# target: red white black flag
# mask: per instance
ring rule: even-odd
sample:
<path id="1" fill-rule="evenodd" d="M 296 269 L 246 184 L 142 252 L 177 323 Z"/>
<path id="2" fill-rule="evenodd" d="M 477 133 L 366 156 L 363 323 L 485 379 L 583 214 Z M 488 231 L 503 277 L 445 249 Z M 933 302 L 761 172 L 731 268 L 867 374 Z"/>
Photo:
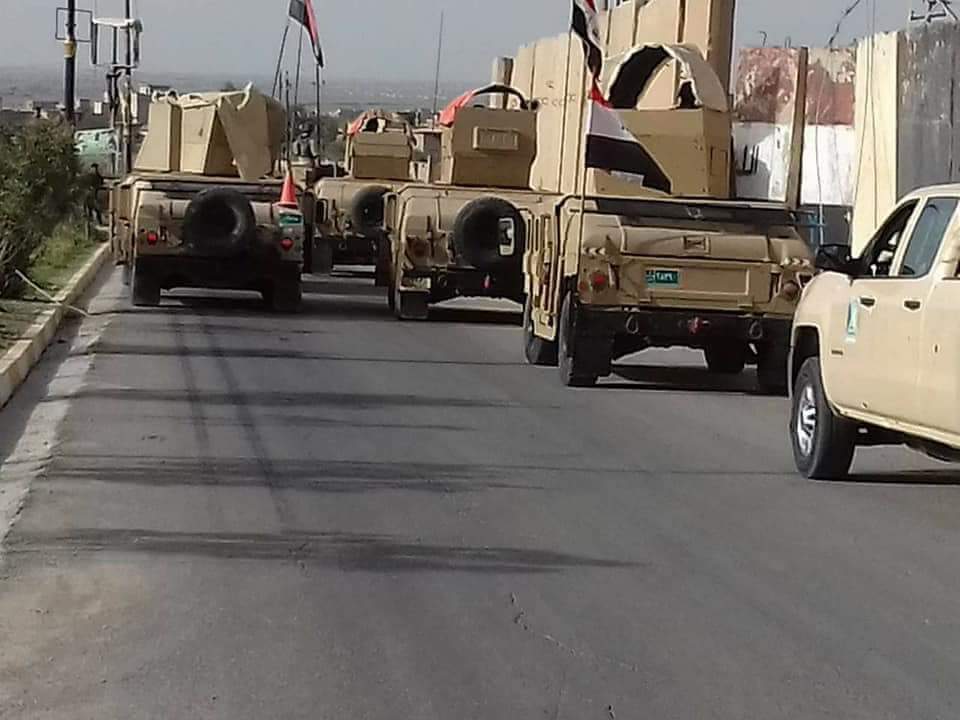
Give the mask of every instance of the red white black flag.
<path id="1" fill-rule="evenodd" d="M 572 23 L 572 31 L 579 36 L 583 43 L 588 67 L 595 78 L 600 76 L 603 64 L 603 40 L 600 32 L 599 15 L 596 5 L 596 0 L 573 0 Z"/>
<path id="2" fill-rule="evenodd" d="M 311 0 L 290 0 L 289 11 L 289 17 L 301 24 L 307 31 L 310 37 L 315 58 L 318 65 L 322 68 L 324 67 L 324 59 L 320 39 L 319 29 Z"/>
<path id="3" fill-rule="evenodd" d="M 618 178 L 636 182 L 646 187 L 668 193 L 672 193 L 672 182 L 657 162 L 623 124 L 618 113 L 604 97 L 597 84 L 593 82 L 588 111 L 585 157 L 585 167 L 605 171 Z"/>

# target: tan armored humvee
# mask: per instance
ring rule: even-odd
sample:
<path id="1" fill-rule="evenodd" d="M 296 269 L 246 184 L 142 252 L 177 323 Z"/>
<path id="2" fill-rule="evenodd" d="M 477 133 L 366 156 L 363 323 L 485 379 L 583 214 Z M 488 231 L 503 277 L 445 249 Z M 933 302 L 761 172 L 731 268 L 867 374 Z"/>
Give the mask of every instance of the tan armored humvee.
<path id="1" fill-rule="evenodd" d="M 522 303 L 524 290 L 522 263 L 532 218 L 541 212 L 539 208 L 554 196 L 530 190 L 530 169 L 536 154 L 536 109 L 513 88 L 495 85 L 462 95 L 441 114 L 441 157 L 438 182 L 406 185 L 387 197 L 385 227 L 391 243 L 392 270 L 387 301 L 400 319 L 427 319 L 429 304 L 463 296 L 507 298 Z M 487 94 L 506 94 L 517 98 L 518 109 L 498 109 L 473 105 L 475 99 Z"/>
<path id="2" fill-rule="evenodd" d="M 957 210 L 960 199 L 960 184 L 927 188 L 911 193 L 897 205 L 857 258 L 852 260 L 847 246 L 824 246 L 817 255 L 817 266 L 822 272 L 805 288 L 793 327 L 790 377 L 793 391 L 791 436 L 797 467 L 806 477 L 824 479 L 846 476 L 857 446 L 904 443 L 941 460 L 960 462 L 960 333 L 956 321 L 960 298 L 960 221 Z"/>
<path id="3" fill-rule="evenodd" d="M 345 160 L 348 176 L 340 178 L 325 178 L 316 183 L 313 192 L 315 200 L 314 227 L 318 258 L 315 268 L 320 272 L 327 272 L 339 264 L 377 264 L 377 284 L 385 284 L 388 267 L 388 245 L 383 236 L 384 198 L 387 193 L 412 180 L 413 136 L 408 123 L 398 114 L 370 111 L 360 116 L 348 127 Z"/>
<path id="4" fill-rule="evenodd" d="M 610 172 L 588 169 L 586 196 L 567 196 L 537 218 L 526 250 L 527 297 L 524 314 L 524 353 L 530 364 L 559 366 L 562 382 L 569 386 L 588 386 L 611 373 L 613 360 L 647 348 L 679 346 L 702 350 L 711 372 L 739 375 L 748 364 L 756 364 L 759 385 L 764 392 L 785 392 L 791 320 L 803 285 L 813 274 L 811 253 L 797 232 L 798 216 L 785 207 L 767 203 L 748 203 L 723 199 L 729 192 L 730 121 L 725 96 L 713 70 L 689 47 L 653 46 L 659 62 L 648 62 L 647 46 L 638 50 L 636 67 L 646 73 L 633 78 L 633 97 L 622 85 L 611 95 L 628 95 L 633 108 L 651 76 L 670 58 L 683 60 L 683 106 L 661 110 L 624 110 L 619 115 L 657 162 L 677 198 L 641 185 L 642 178 L 629 182 Z M 717 88 L 707 108 L 705 99 L 710 88 Z M 620 67 L 631 68 L 629 58 Z"/>
<path id="5" fill-rule="evenodd" d="M 156 97 L 151 105 L 148 133 L 132 173 L 111 191 L 111 242 L 116 262 L 124 266 L 134 305 L 157 306 L 163 289 L 184 287 L 256 290 L 278 311 L 295 311 L 300 303 L 304 220 L 295 203 L 280 203 L 283 181 L 271 175 L 279 157 L 285 119 L 281 106 L 250 88 L 241 92 Z"/>

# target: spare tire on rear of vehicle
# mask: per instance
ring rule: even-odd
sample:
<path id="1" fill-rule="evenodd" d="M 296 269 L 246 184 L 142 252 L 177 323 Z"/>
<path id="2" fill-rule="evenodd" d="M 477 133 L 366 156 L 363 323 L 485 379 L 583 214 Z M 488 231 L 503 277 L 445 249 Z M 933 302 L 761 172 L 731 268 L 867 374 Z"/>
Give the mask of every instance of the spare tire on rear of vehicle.
<path id="1" fill-rule="evenodd" d="M 354 231 L 362 233 L 377 231 L 382 228 L 385 210 L 385 195 L 389 192 L 389 188 L 374 185 L 362 188 L 353 198 L 350 216 Z"/>
<path id="2" fill-rule="evenodd" d="M 496 270 L 522 266 L 522 259 L 525 251 L 526 235 L 525 223 L 518 209 L 508 201 L 495 197 L 482 197 L 471 201 L 462 208 L 455 219 L 453 234 L 453 245 L 457 256 L 476 268 L 484 270 Z"/>
<path id="3" fill-rule="evenodd" d="M 232 255 L 241 253 L 249 249 L 256 239 L 257 226 L 255 213 L 249 199 L 235 189 L 224 187 L 216 187 L 201 192 L 188 204 L 183 223 L 183 242 L 192 250 L 205 254 Z"/>

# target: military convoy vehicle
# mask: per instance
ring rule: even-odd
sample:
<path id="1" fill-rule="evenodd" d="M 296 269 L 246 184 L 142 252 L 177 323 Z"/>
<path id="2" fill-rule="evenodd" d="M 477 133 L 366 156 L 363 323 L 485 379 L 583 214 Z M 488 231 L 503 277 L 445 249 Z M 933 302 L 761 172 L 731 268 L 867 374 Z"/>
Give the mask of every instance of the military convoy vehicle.
<path id="1" fill-rule="evenodd" d="M 347 177 L 321 179 L 313 188 L 315 246 L 316 252 L 315 270 L 328 273 L 334 266 L 343 264 L 376 265 L 378 285 L 385 285 L 389 269 L 389 245 L 383 234 L 384 204 L 385 195 L 400 185 L 411 181 L 411 164 L 413 157 L 413 136 L 409 125 L 400 115 L 379 111 L 371 111 L 361 115 L 347 129 L 346 159 Z"/>
<path id="2" fill-rule="evenodd" d="M 622 61 L 610 85 L 610 97 L 623 109 L 618 116 L 661 166 L 656 172 L 669 183 L 669 192 L 647 188 L 644 178 L 625 179 L 616 173 L 588 168 L 584 194 L 563 197 L 550 211 L 536 217 L 526 252 L 527 293 L 524 314 L 524 350 L 528 363 L 559 367 L 562 382 L 569 386 L 589 386 L 611 373 L 613 360 L 647 348 L 679 346 L 702 350 L 711 372 L 736 375 L 753 363 L 763 392 L 786 393 L 791 320 L 803 286 L 813 276 L 812 255 L 797 231 L 799 216 L 783 205 L 724 200 L 729 195 L 731 130 L 726 96 L 713 70 L 690 47 L 644 46 Z M 640 96 L 662 64 L 673 59 L 681 61 L 683 79 L 675 109 L 636 110 Z"/>
<path id="3" fill-rule="evenodd" d="M 124 266 L 134 306 L 158 305 L 162 290 L 178 287 L 224 288 L 258 291 L 275 311 L 294 312 L 301 302 L 301 274 L 304 233 L 303 217 L 291 196 L 281 203 L 284 181 L 272 175 L 278 163 L 285 122 L 282 106 L 249 88 L 241 92 L 157 96 L 151 104 L 148 132 L 132 173 L 115 186 L 111 193 L 111 242 L 116 262 Z"/>
<path id="4" fill-rule="evenodd" d="M 441 113 L 441 158 L 438 183 L 409 184 L 386 196 L 385 227 L 391 246 L 391 274 L 388 290 L 388 302 L 399 319 L 426 320 L 430 304 L 458 297 L 483 297 L 506 298 L 522 303 L 524 295 L 523 259 L 526 247 L 528 228 L 545 203 L 555 200 L 551 195 L 530 190 L 530 169 L 536 154 L 536 107 L 513 88 L 496 85 L 465 93 Z M 479 97 L 494 94 L 507 95 L 515 99 L 518 107 L 497 109 L 474 104 Z"/>
<path id="5" fill-rule="evenodd" d="M 960 462 L 960 333 L 956 321 L 960 298 L 960 231 L 957 209 L 960 204 L 960 184 L 917 190 L 901 200 L 855 260 L 847 246 L 823 246 L 817 255 L 817 267 L 822 271 L 805 289 L 793 326 L 790 377 L 793 401 L 790 432 L 797 469 L 808 478 L 838 479 L 848 474 L 857 446 L 905 444 L 943 461 Z"/>

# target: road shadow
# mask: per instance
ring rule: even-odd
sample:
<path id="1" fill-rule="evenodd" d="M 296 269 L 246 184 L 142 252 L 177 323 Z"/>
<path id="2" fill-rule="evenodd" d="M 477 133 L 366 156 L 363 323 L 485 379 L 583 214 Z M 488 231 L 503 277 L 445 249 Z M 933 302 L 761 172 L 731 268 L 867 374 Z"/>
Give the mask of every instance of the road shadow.
<path id="1" fill-rule="evenodd" d="M 734 376 L 714 374 L 704 367 L 649 365 L 614 365 L 613 376 L 626 382 L 611 381 L 602 383 L 602 388 L 660 391 L 678 391 L 756 396 L 762 395 L 757 388 L 755 374 L 750 370 Z"/>
<path id="2" fill-rule="evenodd" d="M 428 323 L 438 325 L 466 324 L 477 325 L 514 326 L 522 326 L 522 314 L 518 311 L 477 309 L 458 307 L 430 307 Z"/>
<path id="3" fill-rule="evenodd" d="M 377 287 L 373 283 L 367 284 L 352 282 L 345 282 L 336 278 L 311 277 L 310 279 L 303 279 L 302 288 L 305 295 L 360 297 L 367 297 L 381 299 L 386 304 L 386 289 Z M 348 279 L 358 279 L 362 276 L 348 275 Z"/>
<path id="4" fill-rule="evenodd" d="M 466 572 L 495 574 L 555 573 L 577 568 L 624 569 L 638 567 L 638 563 L 589 557 L 542 549 L 456 545 L 440 545 L 408 541 L 390 536 L 347 533 L 295 533 L 264 534 L 179 532 L 127 529 L 79 529 L 61 534 L 19 533 L 15 531 L 7 543 L 7 551 L 12 555 L 28 554 L 117 552 L 163 556 L 187 556 L 223 560 L 227 559 L 289 562 L 348 571 L 385 572 Z"/>
<path id="5" fill-rule="evenodd" d="M 872 485 L 920 487 L 955 486 L 960 486 L 960 467 L 955 466 L 952 468 L 903 471 L 886 473 L 870 472 L 858 473 L 854 472 L 844 479 L 837 480 L 817 481 L 827 485 L 853 485 L 857 486 Z"/>
<path id="6" fill-rule="evenodd" d="M 122 401 L 136 403 L 150 402 L 183 404 L 189 401 L 205 406 L 236 406 L 242 401 L 244 405 L 263 408 L 332 406 L 341 409 L 432 408 L 498 408 L 502 409 L 525 407 L 517 403 L 461 397 L 365 393 L 346 393 L 295 391 L 285 392 L 259 391 L 239 392 L 198 391 L 189 399 L 183 389 L 166 390 L 127 388 L 100 388 L 89 386 L 67 396 L 51 395 L 45 398 L 45 402 L 69 399 L 76 401 Z"/>
<path id="7" fill-rule="evenodd" d="M 357 363 L 371 363 L 393 365 L 406 364 L 478 366 L 490 367 L 523 366 L 522 362 L 389 357 L 354 356 L 321 353 L 314 353 L 281 347 L 273 349 L 260 347 L 252 348 L 206 348 L 164 345 L 152 345 L 132 343 L 119 343 L 104 341 L 96 344 L 78 354 L 106 356 L 193 358 L 257 359 L 300 360 Z M 205 326 L 196 328 L 202 334 L 205 330 Z"/>
<path id="8" fill-rule="evenodd" d="M 89 481 L 156 487 L 218 487 L 229 488 L 260 487 L 332 494 L 366 494 L 380 492 L 411 492 L 433 494 L 462 494 L 493 490 L 541 491 L 547 488 L 533 484 L 510 483 L 501 479 L 503 474 L 498 468 L 481 465 L 426 463 L 270 459 L 268 468 L 257 458 L 126 457 L 99 455 L 68 455 L 56 459 L 47 469 L 44 482 Z"/>

